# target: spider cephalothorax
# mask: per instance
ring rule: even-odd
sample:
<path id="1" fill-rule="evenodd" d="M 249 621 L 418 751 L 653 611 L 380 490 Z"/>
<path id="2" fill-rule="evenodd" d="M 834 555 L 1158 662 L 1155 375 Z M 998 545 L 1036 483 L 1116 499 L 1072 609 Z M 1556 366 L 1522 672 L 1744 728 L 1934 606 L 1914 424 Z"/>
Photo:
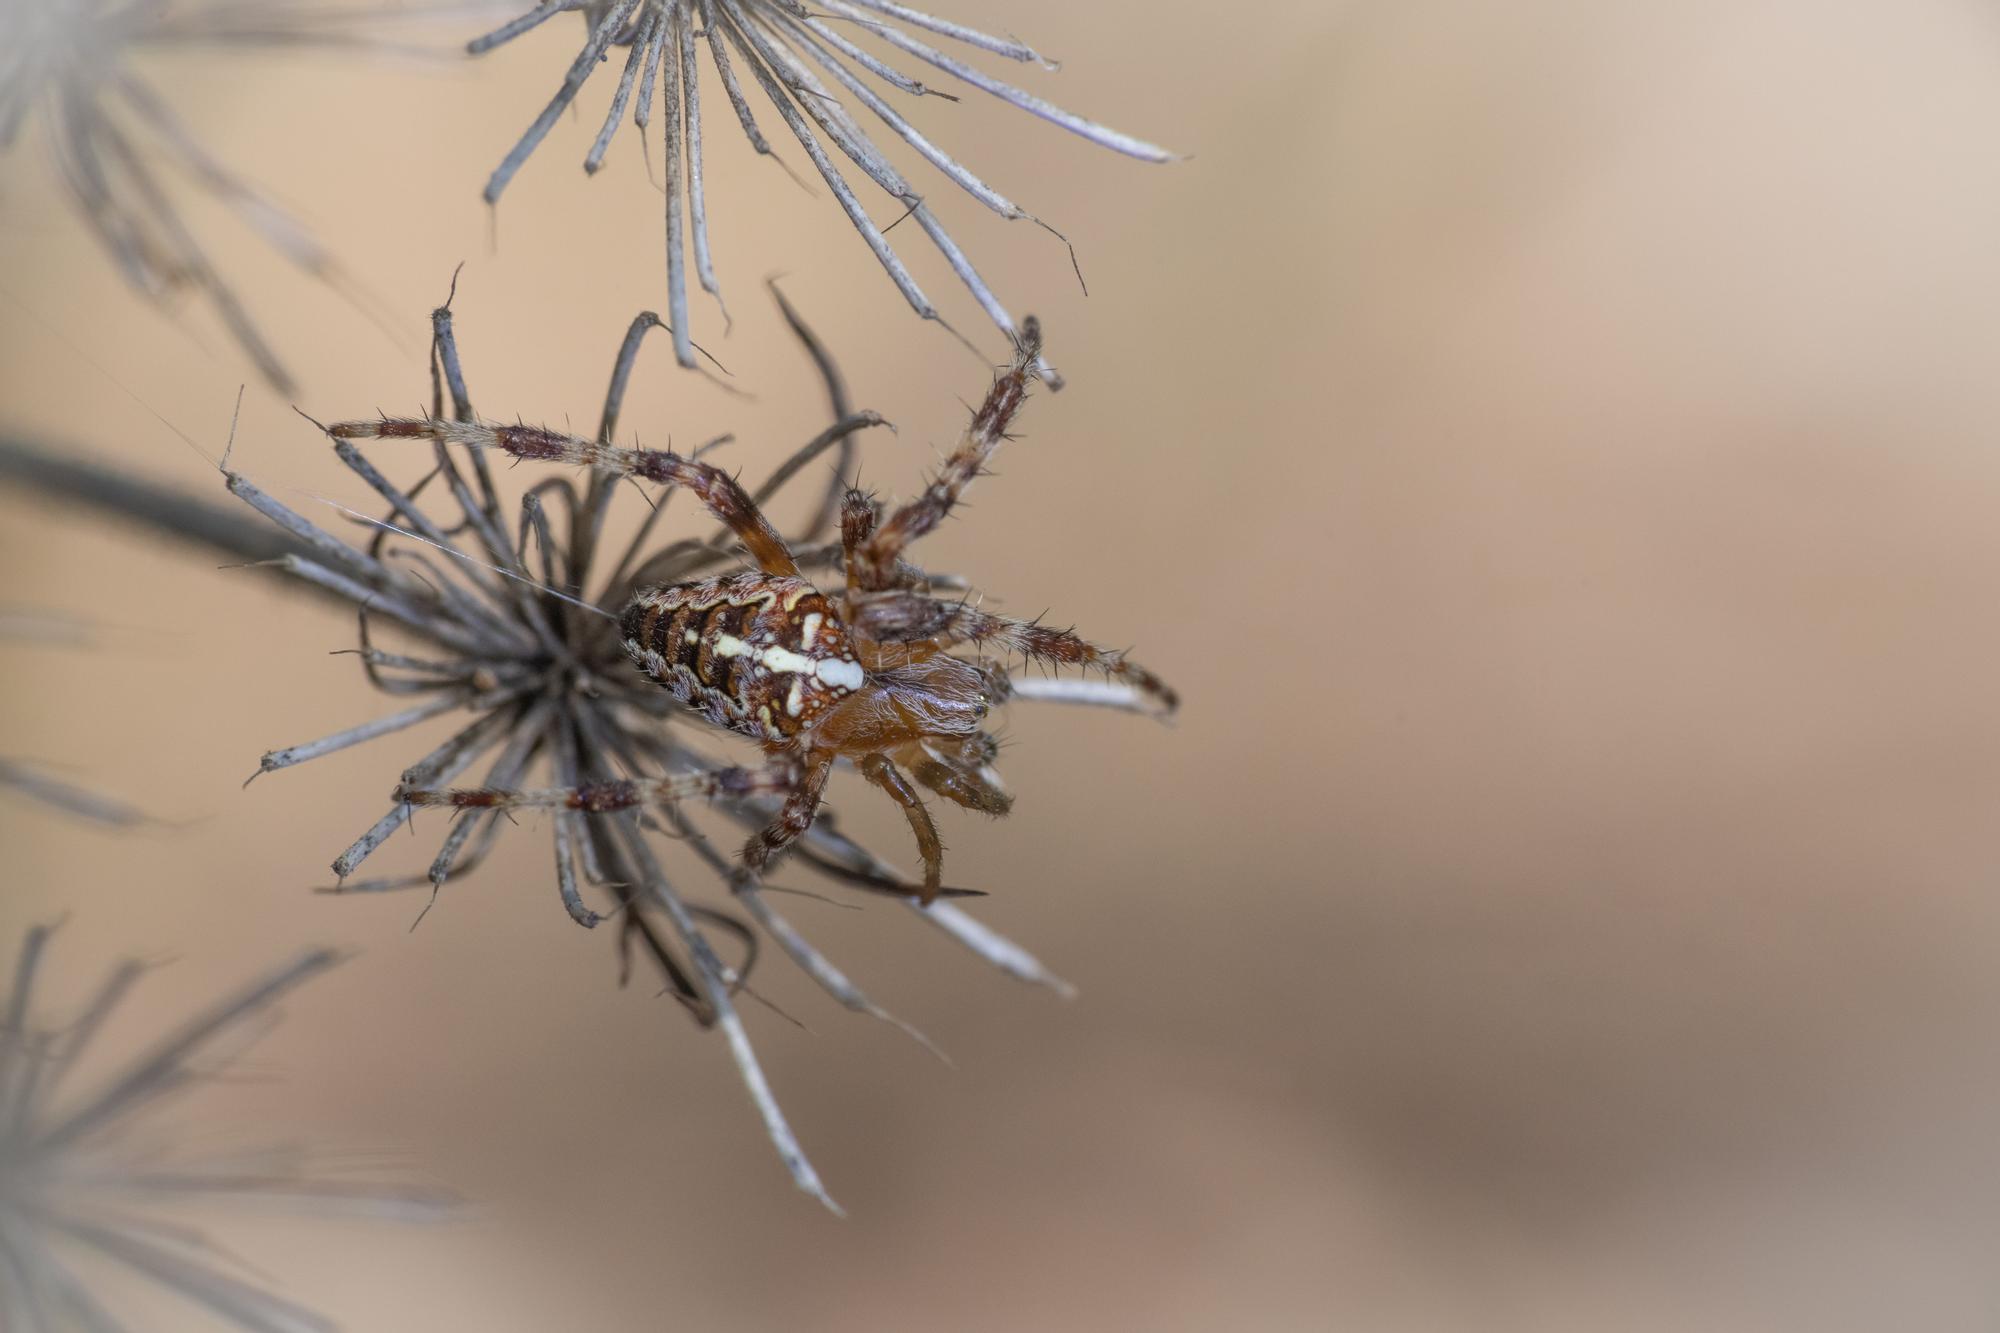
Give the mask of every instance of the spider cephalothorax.
<path id="1" fill-rule="evenodd" d="M 903 808 L 926 864 L 920 897 L 929 903 L 942 888 L 942 844 L 912 780 L 966 808 L 1002 815 L 1012 802 L 991 765 L 997 746 L 983 727 L 990 709 L 1009 694 L 1008 676 L 992 664 L 951 655 L 954 647 L 1103 670 L 1171 712 L 1177 698 L 1156 676 L 1072 634 L 986 612 L 962 600 L 940 600 L 902 557 L 909 545 L 937 527 L 998 447 L 1036 372 L 1040 332 L 1030 320 L 1015 359 L 997 379 L 955 451 L 923 493 L 885 517 L 870 496 L 850 489 L 842 506 L 839 563 L 845 572 L 845 589 L 828 595 L 803 577 L 798 559 L 735 480 L 715 467 L 666 451 L 624 449 L 529 426 L 495 426 L 430 418 L 344 423 L 329 428 L 336 438 L 424 438 L 503 450 L 514 457 L 594 466 L 690 491 L 733 531 L 758 571 L 636 589 L 617 621 L 625 649 L 638 668 L 713 723 L 760 743 L 765 763 L 661 778 L 630 778 L 542 790 L 402 788 L 398 796 L 409 804 L 491 809 L 542 806 L 601 813 L 700 797 L 782 796 L 777 817 L 748 842 L 742 860 L 752 875 L 811 828 L 832 768 L 844 758 Z"/>

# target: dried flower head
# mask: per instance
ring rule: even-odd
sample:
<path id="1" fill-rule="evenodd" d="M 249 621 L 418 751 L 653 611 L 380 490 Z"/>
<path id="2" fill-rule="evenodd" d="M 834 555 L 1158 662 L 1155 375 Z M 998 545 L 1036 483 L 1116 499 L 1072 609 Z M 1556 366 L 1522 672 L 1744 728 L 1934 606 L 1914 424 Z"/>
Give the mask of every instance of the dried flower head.
<path id="1" fill-rule="evenodd" d="M 563 789 L 648 794 L 618 803 L 586 800 L 550 811 L 556 885 L 569 916 L 588 928 L 605 920 L 583 898 L 584 885 L 610 895 L 625 948 L 642 950 L 700 1022 L 722 1028 L 772 1138 L 799 1186 L 827 1198 L 774 1101 L 734 1006 L 757 939 L 735 914 L 699 903 L 662 866 L 644 832 L 664 831 L 695 856 L 740 909 L 833 997 L 856 1011 L 888 1018 L 770 904 L 770 888 L 714 847 L 688 802 L 663 796 L 683 777 L 728 772 L 708 749 L 728 734 L 703 723 L 630 665 L 616 612 L 636 589 L 707 578 L 741 559 L 728 526 L 646 551 L 678 488 L 662 491 L 632 537 L 615 554 L 604 543 L 612 503 L 638 488 L 615 467 L 593 466 L 578 484 L 561 474 L 535 481 L 507 522 L 483 451 L 472 443 L 496 433 L 477 424 L 447 306 L 434 312 L 433 409 L 423 422 L 350 423 L 325 429 L 338 455 L 387 505 L 368 545 L 358 548 L 323 531 L 224 465 L 229 490 L 286 530 L 297 549 L 275 562 L 288 574 L 361 608 L 360 664 L 379 688 L 420 702 L 352 729 L 265 754 L 258 773 L 275 771 L 450 714 L 462 725 L 400 774 L 388 809 L 333 862 L 345 893 L 440 885 L 485 857 L 502 833 L 505 801 L 461 811 L 424 877 L 349 879 L 411 816 L 419 793 L 436 791 L 488 753 L 482 792 L 513 792 L 538 765 Z M 992 963 L 1022 979 L 1066 989 L 1036 961 L 949 902 L 966 891 L 926 886 L 847 838 L 822 810 L 797 832 L 794 855 L 841 883 L 900 901 Z M 731 493 L 759 508 L 825 452 L 836 452 L 832 480 L 803 529 L 785 541 L 800 571 L 842 568 L 843 542 L 829 539 L 836 513 L 855 518 L 854 436 L 884 423 L 875 413 L 851 409 L 841 377 L 788 305 L 782 309 L 819 364 L 836 420 L 752 491 Z M 989 672 L 1001 694 L 1158 712 L 1159 691 L 1120 680 L 1014 679 L 997 666 Z M 714 812 L 747 828 L 768 829 L 784 798 L 769 787 L 695 781 Z M 616 360 L 597 440 L 609 444 L 641 340 L 661 321 L 649 312 L 633 322 Z M 427 453 L 432 468 L 416 487 L 397 486 L 359 450 L 357 436 Z M 370 625 L 388 621 L 424 645 L 419 652 L 389 652 L 372 641 Z M 898 563 L 899 587 L 962 588 L 964 583 Z M 747 956 L 727 966 L 711 940 L 716 930 L 734 938 Z M 506 438 L 565 439 L 533 428 L 504 428 Z M 570 440 L 579 457 L 624 453 Z M 715 477 L 674 454 L 644 455 Z"/>
<path id="2" fill-rule="evenodd" d="M 8 0 L 0 5 L 0 150 L 13 145 L 32 114 L 41 121 L 58 168 L 82 218 L 136 291 L 162 305 L 184 290 L 205 298 L 265 379 L 281 392 L 291 392 L 292 381 L 236 292 L 174 204 L 169 172 L 226 206 L 270 246 L 307 273 L 358 296 L 357 288 L 303 225 L 207 151 L 139 67 L 145 57 L 201 49 L 375 47 L 352 31 L 359 15 L 310 0 Z"/>
<path id="3" fill-rule="evenodd" d="M 1012 339 L 1017 325 L 916 187 L 894 166 L 849 109 L 858 104 L 954 184 L 1001 217 L 1046 225 L 974 174 L 914 126 L 869 78 L 896 96 L 957 98 L 895 67 L 862 42 L 910 58 L 1102 146 L 1150 163 L 1172 160 L 1169 151 L 1062 109 L 990 75 L 914 34 L 920 32 L 1002 58 L 1054 67 L 1026 45 L 884 0 L 828 0 L 810 7 L 797 0 L 547 0 L 468 45 L 475 56 L 501 46 L 565 11 L 581 10 L 587 37 L 555 96 L 491 175 L 484 192 L 493 204 L 615 45 L 630 48 L 606 118 L 584 161 L 586 171 L 597 171 L 629 103 L 642 134 L 649 123 L 658 87 L 664 145 L 669 316 L 679 362 L 693 367 L 684 252 L 691 246 L 696 278 L 721 303 L 710 250 L 703 164 L 704 128 L 698 46 L 706 46 L 716 81 L 749 141 L 759 154 L 773 154 L 744 90 L 743 73 L 758 86 L 898 289 L 923 319 L 943 321 L 887 239 L 885 232 L 907 218 L 921 228 L 992 321 Z M 898 214 L 885 225 L 874 221 L 835 160 L 842 155 L 892 199 Z M 1057 387 L 1061 382 L 1044 362 L 1041 376 Z"/>
<path id="4" fill-rule="evenodd" d="M 114 1313 L 92 1278 L 96 1266 L 122 1268 L 213 1313 L 233 1326 L 265 1333 L 332 1328 L 318 1315 L 235 1275 L 229 1254 L 176 1216 L 174 1210 L 234 1201 L 279 1202 L 373 1213 L 407 1220 L 438 1215 L 450 1202 L 440 1194 L 318 1179 L 295 1150 L 193 1155 L 138 1135 L 138 1124 L 167 1099 L 216 1076 L 271 1019 L 281 998 L 340 960 L 330 951 L 310 951 L 220 1001 L 83 1094 L 71 1095 L 71 1079 L 86 1048 L 147 969 L 131 960 L 114 968 L 79 1014 L 60 1024 L 40 1019 L 31 1003 L 52 928 L 29 929 L 0 1016 L 0 1327 L 12 1333 L 47 1333 L 74 1328 L 113 1331 L 139 1326 Z"/>

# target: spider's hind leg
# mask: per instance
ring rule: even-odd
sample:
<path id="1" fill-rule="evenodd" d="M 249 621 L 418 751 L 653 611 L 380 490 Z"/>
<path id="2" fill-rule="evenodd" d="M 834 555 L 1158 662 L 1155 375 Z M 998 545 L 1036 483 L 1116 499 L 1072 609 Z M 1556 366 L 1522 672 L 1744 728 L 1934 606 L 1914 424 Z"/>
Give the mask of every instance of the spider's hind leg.
<path id="1" fill-rule="evenodd" d="M 385 418 L 380 420 L 339 422 L 325 428 L 333 439 L 427 439 L 459 444 L 475 450 L 498 449 L 520 460 L 587 466 L 691 491 L 742 542 L 765 575 L 797 576 L 800 571 L 788 547 L 741 485 L 725 471 L 669 451 L 623 448 L 535 426 L 442 421 L 435 418 Z"/>

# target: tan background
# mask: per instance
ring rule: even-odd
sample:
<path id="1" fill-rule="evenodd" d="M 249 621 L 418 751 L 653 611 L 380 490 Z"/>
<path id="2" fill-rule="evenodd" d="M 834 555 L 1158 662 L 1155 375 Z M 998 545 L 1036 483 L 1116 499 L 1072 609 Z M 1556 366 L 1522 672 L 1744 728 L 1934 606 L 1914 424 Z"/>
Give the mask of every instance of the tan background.
<path id="1" fill-rule="evenodd" d="M 310 940 L 357 945 L 363 956 L 299 997 L 260 1055 L 284 1080 L 212 1093 L 189 1113 L 208 1131 L 385 1150 L 477 1201 L 468 1223 L 435 1231 L 254 1219 L 217 1227 L 234 1249 L 351 1328 L 1989 1329 L 2000 1309 L 1992 1238 L 2000 1221 L 2000 448 L 2000 17 L 1971 0 L 1179 5 L 991 1 L 950 12 L 1021 32 L 1067 65 L 1034 87 L 1195 155 L 1170 169 L 1127 163 L 982 101 L 924 106 L 924 123 L 1079 244 L 1092 294 L 1079 296 L 1055 243 L 946 198 L 946 213 L 1015 308 L 1042 312 L 1072 388 L 1031 405 L 1025 437 L 930 554 L 1006 600 L 1138 648 L 1187 695 L 1181 724 L 1016 709 L 1005 766 L 1022 799 L 1004 824 L 947 815 L 955 875 L 993 891 L 979 910 L 1081 986 L 1072 1005 L 994 977 L 898 911 L 796 910 L 834 957 L 951 1051 L 956 1070 L 827 1003 L 781 962 L 760 980 L 814 1035 L 752 1008 L 752 1027 L 806 1144 L 852 1217 L 835 1222 L 785 1184 L 716 1043 L 643 988 L 614 990 L 611 945 L 561 915 L 537 827 L 408 933 L 418 902 L 309 896 L 421 742 L 406 736 L 236 789 L 260 752 L 385 711 L 344 658 L 349 621 L 211 563 L 0 496 L 1 601 L 84 609 L 105 626 L 96 652 L 0 646 L 3 742 L 188 824 L 120 839 L 6 803 L 4 933 L 67 910 L 59 979 L 73 993 L 121 953 L 177 954 L 125 1041 Z M 608 94 L 608 75 L 512 187 L 492 251 L 478 185 L 557 80 L 578 33 L 570 19 L 494 58 L 440 72 L 315 60 L 198 66 L 178 94 L 212 145 L 294 203 L 402 318 L 401 344 L 249 244 L 228 255 L 321 418 L 418 403 L 424 317 L 461 257 L 460 326 L 475 394 L 493 414 L 588 424 L 624 322 L 664 298 L 658 207 L 628 130 L 597 180 L 576 170 Z M 717 124 L 711 195 L 736 332 L 715 346 L 760 401 L 737 404 L 649 352 L 630 423 L 651 443 L 735 429 L 751 469 L 817 429 L 820 401 L 757 285 L 780 268 L 868 402 L 904 428 L 868 445 L 870 479 L 906 492 L 984 379 L 963 348 L 912 321 L 824 196 L 809 200 Z M 6 161 L 0 395 L 6 422 L 220 494 L 158 414 L 218 450 L 244 363 L 199 309 L 176 326 L 132 301 L 50 198 L 44 153 Z M 285 404 L 251 388 L 237 459 L 287 498 L 359 492 Z M 848 819 L 906 860 L 895 812 L 848 779 L 834 793 Z M 965 329 L 994 342 L 933 264 L 919 270 Z"/>

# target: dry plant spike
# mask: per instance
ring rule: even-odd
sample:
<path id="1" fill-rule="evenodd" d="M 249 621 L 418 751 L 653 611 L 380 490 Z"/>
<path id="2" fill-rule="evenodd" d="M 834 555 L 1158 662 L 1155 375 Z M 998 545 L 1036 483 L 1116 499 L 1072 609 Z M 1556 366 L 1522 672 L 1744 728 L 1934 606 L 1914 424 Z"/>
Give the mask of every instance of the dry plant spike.
<path id="1" fill-rule="evenodd" d="M 173 178 L 221 203 L 266 244 L 309 275 L 326 282 L 379 321 L 380 315 L 361 288 L 300 222 L 206 150 L 138 66 L 149 57 L 197 48 L 236 52 L 246 49 L 327 49 L 389 51 L 406 49 L 359 35 L 361 22 L 391 12 L 329 7 L 321 0 L 188 0 L 135 4 L 99 0 L 5 0 L 0 5 L 0 150 L 13 145 L 32 116 L 40 122 L 79 216 L 137 292 L 163 306 L 184 290 L 205 300 L 269 385 L 289 395 L 294 382 L 237 291 L 173 202 Z"/>
<path id="2" fill-rule="evenodd" d="M 691 250 L 698 285 L 721 303 L 712 257 L 703 164 L 704 132 L 700 52 L 705 47 L 710 68 L 746 137 L 759 154 L 776 156 L 745 93 L 742 73 L 755 82 L 898 290 L 923 320 L 943 321 L 886 236 L 904 218 L 916 222 L 987 315 L 1012 340 L 1021 336 L 1016 323 L 936 215 L 924 194 L 898 171 L 850 110 L 850 99 L 960 189 L 1004 219 L 1033 221 L 1062 240 L 1061 234 L 993 188 L 915 127 L 872 79 L 892 96 L 957 100 L 956 95 L 923 83 L 854 39 L 878 44 L 1112 151 L 1155 164 L 1175 159 L 1170 151 L 1071 113 L 983 71 L 914 35 L 914 29 L 1005 59 L 1053 66 L 1024 44 L 882 0 L 827 0 L 811 7 L 797 0 L 549 0 L 467 45 L 471 54 L 482 54 L 525 34 L 562 11 L 579 10 L 586 23 L 586 38 L 555 95 L 493 172 L 484 191 L 493 205 L 616 45 L 628 48 L 608 114 L 584 160 L 586 171 L 597 171 L 637 83 L 633 121 L 645 132 L 658 86 L 663 140 L 669 311 L 677 358 L 683 366 L 695 366 L 687 294 L 687 261 Z M 895 217 L 883 226 L 870 215 L 836 158 L 845 160 L 891 199 Z M 1038 359 L 1037 372 L 1054 387 L 1061 387 L 1052 367 Z"/>
<path id="3" fill-rule="evenodd" d="M 46 808 L 89 822 L 115 828 L 138 828 L 155 822 L 144 811 L 128 803 L 56 778 L 37 765 L 0 755 L 0 789 L 17 793 Z"/>
<path id="4" fill-rule="evenodd" d="M 216 1202 L 271 1203 L 413 1221 L 445 1216 L 454 1200 L 440 1192 L 320 1178 L 294 1149 L 193 1156 L 134 1134 L 148 1112 L 177 1092 L 216 1077 L 273 1018 L 279 1001 L 341 960 L 336 952 L 309 951 L 225 997 L 85 1092 L 72 1092 L 76 1062 L 141 978 L 145 965 L 128 961 L 113 969 L 80 1012 L 56 1023 L 38 1015 L 33 1000 L 54 927 L 27 931 L 9 988 L 0 994 L 0 1327 L 12 1333 L 49 1333 L 82 1327 L 112 1333 L 154 1325 L 123 1318 L 95 1293 L 91 1275 L 96 1267 L 121 1268 L 239 1328 L 264 1333 L 332 1329 L 324 1318 L 233 1273 L 229 1254 L 173 1215 L 181 1208 L 205 1211 Z"/>
<path id="5" fill-rule="evenodd" d="M 1096 670 L 1164 715 L 1176 698 L 1152 673 L 1067 632 L 985 613 L 908 559 L 912 545 L 950 513 L 1001 444 L 1034 379 L 1041 346 L 1034 320 L 936 477 L 911 502 L 885 513 L 853 487 L 853 441 L 883 419 L 848 406 L 845 386 L 819 343 L 788 309 L 840 417 L 753 489 L 693 456 L 610 443 L 643 337 L 664 322 L 642 313 L 622 341 L 595 438 L 476 416 L 448 306 L 434 312 L 433 401 L 426 415 L 338 422 L 321 428 L 339 457 L 382 501 L 361 546 L 332 535 L 238 473 L 225 473 L 229 491 L 286 534 L 280 570 L 358 609 L 360 666 L 384 693 L 417 697 L 380 718 L 266 753 L 258 772 L 280 770 L 452 715 L 456 729 L 400 772 L 383 811 L 335 860 L 336 892 L 438 891 L 488 856 L 517 810 L 547 809 L 558 899 L 567 917 L 588 927 L 614 918 L 622 947 L 640 949 L 698 1021 L 722 1029 L 768 1134 L 798 1186 L 832 1205 L 779 1108 L 735 1007 L 757 936 L 739 916 L 699 902 L 677 868 L 671 878 L 644 834 L 661 828 L 697 856 L 712 885 L 835 1000 L 929 1042 L 876 1004 L 767 901 L 763 875 L 786 850 L 845 886 L 922 905 L 931 921 L 1010 974 L 1065 991 L 1033 958 L 942 900 L 976 895 L 943 884 L 941 844 L 920 790 L 993 816 L 1012 802 L 992 765 L 998 749 L 982 722 L 1015 688 L 1007 658 Z M 819 804 L 830 777 L 850 766 L 902 808 L 925 865 L 917 881 L 840 835 Z M 457 816 L 424 874 L 351 878 L 424 806 L 450 806 Z M 800 531 L 784 536 L 764 513 L 767 500 L 820 470 L 802 465 L 835 449 L 839 463 Z M 643 550 L 677 490 L 688 490 L 715 524 L 713 531 Z M 491 454 L 577 470 L 534 478 L 508 519 L 488 461 Z M 611 507 L 637 483 L 660 488 L 636 537 L 621 549 L 605 540 Z M 699 822 L 710 811 L 757 830 L 734 861 L 713 849 Z M 718 760 L 706 744 L 728 733 L 757 746 L 752 762 Z M 399 458 L 429 468 L 415 486 L 400 485 L 383 469 Z M 725 963 L 717 935 L 743 948 L 743 962 Z M 807 581 L 819 569 L 832 574 L 826 593 Z M 587 892 L 608 896 L 610 914 L 586 902 Z M 408 645 L 377 642 L 390 629 Z"/>

